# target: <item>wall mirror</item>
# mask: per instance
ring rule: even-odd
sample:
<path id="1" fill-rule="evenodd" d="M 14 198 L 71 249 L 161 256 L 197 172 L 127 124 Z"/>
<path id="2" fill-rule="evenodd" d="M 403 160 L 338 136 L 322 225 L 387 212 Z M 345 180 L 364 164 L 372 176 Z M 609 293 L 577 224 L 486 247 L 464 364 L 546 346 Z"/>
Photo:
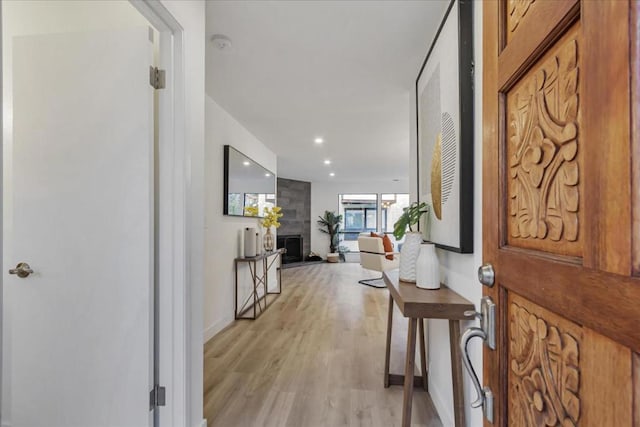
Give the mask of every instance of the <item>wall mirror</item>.
<path id="1" fill-rule="evenodd" d="M 263 217 L 265 207 L 274 207 L 276 202 L 276 178 L 274 173 L 270 171 L 229 145 L 224 145 L 224 215 L 237 216 L 253 216 L 245 211 L 247 207 L 256 207 L 258 211 L 258 216 Z"/>

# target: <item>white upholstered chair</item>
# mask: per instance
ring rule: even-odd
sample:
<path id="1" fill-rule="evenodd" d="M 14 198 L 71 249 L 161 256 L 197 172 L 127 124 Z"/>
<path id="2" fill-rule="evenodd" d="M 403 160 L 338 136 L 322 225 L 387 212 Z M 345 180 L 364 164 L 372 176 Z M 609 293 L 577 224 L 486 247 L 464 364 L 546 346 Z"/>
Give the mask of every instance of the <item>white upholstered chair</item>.
<path id="1" fill-rule="evenodd" d="M 399 262 L 399 254 L 392 252 L 385 252 L 382 238 L 376 237 L 371 237 L 367 235 L 360 235 L 358 238 L 358 246 L 360 254 L 360 263 L 363 268 L 380 272 L 392 269 L 398 268 Z M 369 286 L 379 288 L 385 287 L 384 282 L 381 282 L 382 276 L 377 278 L 359 280 L 359 283 Z M 386 258 L 387 255 L 394 255 L 392 260 Z"/>

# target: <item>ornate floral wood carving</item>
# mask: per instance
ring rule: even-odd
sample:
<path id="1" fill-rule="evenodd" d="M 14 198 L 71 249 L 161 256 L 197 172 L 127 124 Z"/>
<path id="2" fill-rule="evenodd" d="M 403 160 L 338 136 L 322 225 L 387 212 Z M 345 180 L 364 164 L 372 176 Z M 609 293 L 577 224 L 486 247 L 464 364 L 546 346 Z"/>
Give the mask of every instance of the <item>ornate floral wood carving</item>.
<path id="1" fill-rule="evenodd" d="M 531 6 L 536 0 L 509 0 L 508 6 L 509 24 L 509 31 L 514 32 L 517 27 L 522 19 L 526 14 Z"/>
<path id="2" fill-rule="evenodd" d="M 578 124 L 579 110 L 578 81 L 578 41 L 571 39 L 538 68 L 533 70 L 518 86 L 514 94 L 509 94 L 509 144 L 508 151 L 509 183 L 508 187 L 509 203 L 509 232 L 511 236 L 526 239 L 545 239 L 574 242 L 578 240 L 579 220 L 578 216 L 579 206 Z"/>
<path id="3" fill-rule="evenodd" d="M 580 418 L 580 398 L 579 394 L 580 382 L 579 345 L 577 339 L 554 326 L 515 303 L 511 303 L 510 320 L 510 373 L 509 398 L 510 424 L 516 426 L 559 426 L 564 427 L 577 426 Z"/>

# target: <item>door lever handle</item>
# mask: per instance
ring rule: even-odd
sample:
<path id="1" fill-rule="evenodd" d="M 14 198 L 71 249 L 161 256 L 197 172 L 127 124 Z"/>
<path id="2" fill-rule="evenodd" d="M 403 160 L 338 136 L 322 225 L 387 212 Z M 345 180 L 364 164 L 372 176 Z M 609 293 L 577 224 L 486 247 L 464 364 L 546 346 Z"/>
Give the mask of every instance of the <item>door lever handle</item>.
<path id="1" fill-rule="evenodd" d="M 467 345 L 470 340 L 476 337 L 478 337 L 485 341 L 487 337 L 485 331 L 477 327 L 469 327 L 463 334 L 460 341 L 460 347 L 463 363 L 472 380 L 473 384 L 478 396 L 476 400 L 471 403 L 472 408 L 476 408 L 482 405 L 484 400 L 484 392 L 469 357 Z"/>
<path id="2" fill-rule="evenodd" d="M 470 360 L 467 347 L 469 341 L 475 337 L 479 337 L 486 341 L 487 339 L 487 334 L 483 329 L 476 327 L 470 327 L 465 331 L 460 340 L 461 357 L 464 365 L 472 380 L 472 382 L 477 393 L 477 399 L 471 403 L 471 408 L 483 407 L 483 411 L 485 416 L 490 423 L 493 423 L 493 394 L 490 388 L 481 386 L 476 373 Z"/>
<path id="3" fill-rule="evenodd" d="M 24 262 L 21 262 L 17 264 L 16 268 L 11 269 L 9 270 L 9 274 L 14 275 L 16 275 L 21 278 L 25 278 L 34 273 L 34 272 L 28 264 Z"/>

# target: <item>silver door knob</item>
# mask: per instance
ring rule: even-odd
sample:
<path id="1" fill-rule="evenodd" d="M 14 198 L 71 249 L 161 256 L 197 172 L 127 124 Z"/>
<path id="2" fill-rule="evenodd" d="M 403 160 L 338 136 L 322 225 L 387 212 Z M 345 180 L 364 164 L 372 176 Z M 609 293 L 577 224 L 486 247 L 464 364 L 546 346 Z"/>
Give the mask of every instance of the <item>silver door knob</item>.
<path id="1" fill-rule="evenodd" d="M 9 274 L 16 275 L 21 278 L 25 278 L 29 276 L 29 275 L 33 273 L 33 271 L 29 265 L 30 264 L 24 263 L 26 262 L 21 262 L 17 264 L 16 268 L 12 269 L 9 270 Z"/>
<path id="2" fill-rule="evenodd" d="M 495 273 L 492 265 L 488 263 L 484 264 L 478 268 L 478 279 L 480 283 L 488 287 L 493 287 L 495 280 Z"/>

